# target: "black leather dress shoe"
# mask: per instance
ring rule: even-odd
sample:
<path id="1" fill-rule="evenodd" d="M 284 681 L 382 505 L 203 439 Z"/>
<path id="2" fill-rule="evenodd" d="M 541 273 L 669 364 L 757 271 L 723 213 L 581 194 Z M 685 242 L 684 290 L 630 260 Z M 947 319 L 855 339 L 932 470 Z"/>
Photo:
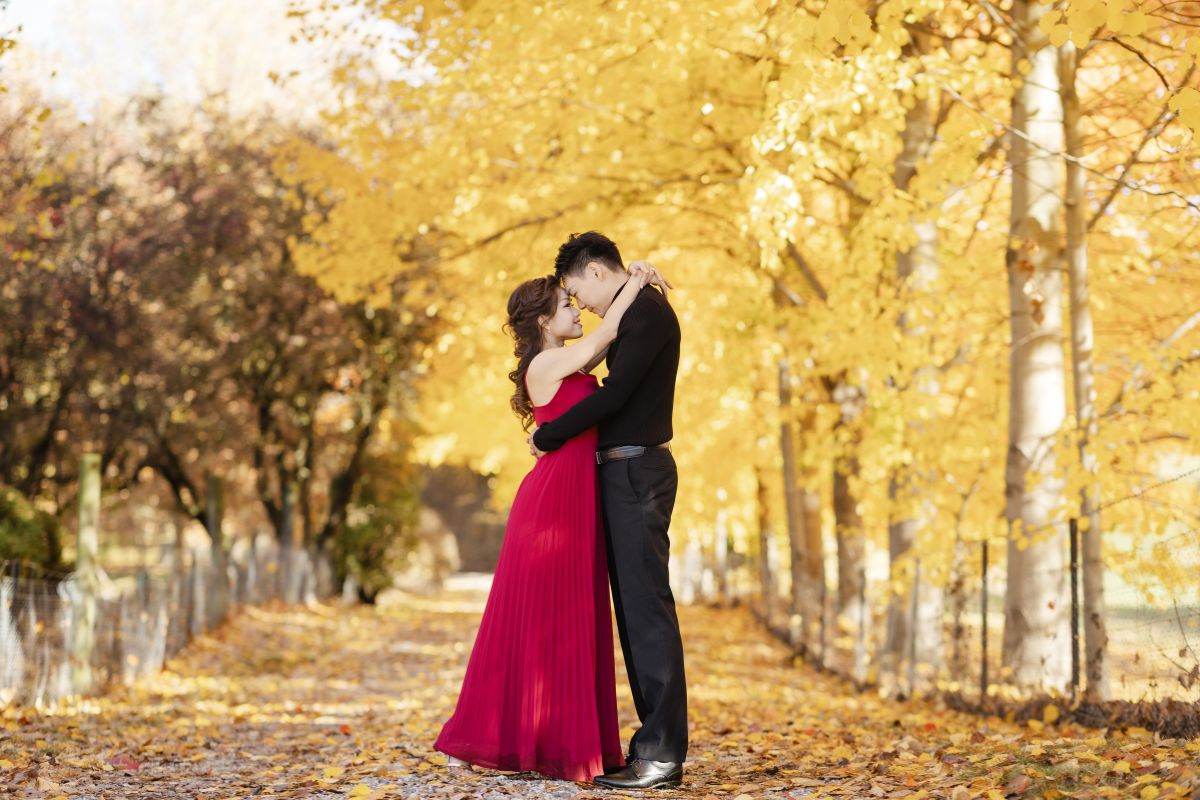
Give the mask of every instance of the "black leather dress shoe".
<path id="1" fill-rule="evenodd" d="M 639 758 L 635 758 L 623 768 L 615 772 L 597 776 L 593 779 L 596 784 L 610 788 L 625 789 L 673 788 L 681 784 L 683 772 L 681 763 L 657 761 Z"/>
<path id="2" fill-rule="evenodd" d="M 607 776 L 619 771 L 625 768 L 625 766 L 615 766 L 611 767 L 605 768 L 604 773 Z M 624 758 L 625 764 L 626 765 L 630 764 L 635 758 L 632 754 L 626 754 Z"/>

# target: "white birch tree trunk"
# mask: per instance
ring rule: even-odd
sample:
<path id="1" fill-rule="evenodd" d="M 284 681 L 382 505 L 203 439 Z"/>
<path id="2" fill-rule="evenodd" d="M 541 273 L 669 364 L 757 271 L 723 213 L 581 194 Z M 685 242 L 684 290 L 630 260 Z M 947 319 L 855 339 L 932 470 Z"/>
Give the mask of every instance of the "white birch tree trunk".
<path id="1" fill-rule="evenodd" d="M 1054 445 L 1066 415 L 1063 340 L 1061 257 L 1062 116 L 1056 51 L 1036 24 L 1048 7 L 1026 0 L 1013 0 L 1012 15 L 1017 32 L 1013 46 L 1012 74 L 1017 84 L 1012 101 L 1012 129 L 1009 155 L 1012 191 L 1009 240 L 1006 255 L 1011 325 L 1009 434 L 1006 464 L 1006 515 L 1008 523 L 1007 579 L 1002 660 L 1016 684 L 1044 689 L 1063 689 L 1069 680 L 1069 607 L 1065 591 L 1065 524 L 1049 525 L 1063 509 L 1063 480 L 1055 474 Z"/>

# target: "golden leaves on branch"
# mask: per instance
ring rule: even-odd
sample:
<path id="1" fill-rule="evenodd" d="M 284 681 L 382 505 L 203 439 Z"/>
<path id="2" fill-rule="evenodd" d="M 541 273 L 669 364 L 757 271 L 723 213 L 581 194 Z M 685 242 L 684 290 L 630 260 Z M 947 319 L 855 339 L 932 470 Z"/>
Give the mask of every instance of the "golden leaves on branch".
<path id="1" fill-rule="evenodd" d="M 1191 87 L 1185 87 L 1173 96 L 1168 103 L 1169 110 L 1178 113 L 1181 121 L 1194 132 L 1200 132 L 1200 91 Z M 1200 38 L 1193 40 L 1200 44 Z"/>
<path id="2" fill-rule="evenodd" d="M 821 39 L 832 40 L 847 47 L 852 52 L 866 45 L 873 36 L 871 21 L 861 5 L 851 0 L 829 0 L 818 17 L 816 32 Z"/>
<path id="3" fill-rule="evenodd" d="M 1101 35 L 1138 37 L 1149 29 L 1151 20 L 1149 15 L 1141 9 L 1135 9 L 1132 0 L 1071 0 L 1064 11 L 1050 10 L 1039 20 L 1039 28 L 1049 36 L 1051 44 L 1059 48 L 1069 40 L 1077 47 L 1084 47 L 1093 39 Z"/>
<path id="4" fill-rule="evenodd" d="M 1040 18 L 1038 26 L 1053 47 L 1062 47 L 1069 43 L 1078 48 L 1086 47 L 1096 40 L 1111 40 L 1123 42 L 1132 50 L 1141 51 L 1137 41 L 1153 28 L 1164 28 L 1162 43 L 1176 50 L 1186 61 L 1183 67 L 1194 66 L 1200 54 L 1200 36 L 1187 26 L 1166 27 L 1164 21 L 1171 17 L 1162 8 L 1134 0 L 1070 0 L 1064 10 L 1050 9 Z M 1180 120 L 1195 136 L 1200 132 L 1200 100 L 1194 88 L 1182 87 L 1170 100 L 1170 110 L 1179 114 Z M 1155 68 L 1165 82 L 1164 73 Z M 1181 40 L 1171 40 L 1182 35 Z"/>

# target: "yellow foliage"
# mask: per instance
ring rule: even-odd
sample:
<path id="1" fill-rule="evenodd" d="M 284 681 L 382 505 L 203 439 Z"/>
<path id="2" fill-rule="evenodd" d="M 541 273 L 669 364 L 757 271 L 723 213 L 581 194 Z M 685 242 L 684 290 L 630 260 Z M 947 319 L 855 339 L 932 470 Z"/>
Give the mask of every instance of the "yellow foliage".
<path id="1" fill-rule="evenodd" d="M 767 3 L 615 4 L 584 0 L 548 5 L 483 0 L 465 5 L 424 4 L 418 18 L 404 2 L 368 3 L 362 11 L 412 27 L 401 48 L 422 80 L 362 80 L 363 64 L 345 64 L 345 106 L 328 117 L 328 146 L 297 140 L 281 158 L 298 179 L 325 190 L 335 210 L 296 251 L 299 267 L 343 296 L 382 300 L 396 284 L 406 313 L 438 319 L 444 333 L 425 352 L 420 392 L 424 459 L 464 461 L 498 475 L 499 502 L 507 500 L 530 464 L 521 429 L 508 409 L 511 344 L 501 332 L 506 296 L 519 281 L 549 272 L 557 246 L 571 231 L 596 228 L 615 238 L 626 258 L 650 258 L 672 279 L 684 338 L 675 424 L 681 479 L 674 539 L 708 535 L 718 510 L 726 512 L 739 547 L 756 524 L 756 468 L 769 477 L 772 513 L 780 514 L 779 424 L 799 422 L 798 461 L 805 488 L 827 494 L 833 458 L 853 451 L 860 469 L 850 480 L 869 536 L 879 546 L 894 515 L 930 509 L 918 542 L 930 575 L 946 577 L 955 538 L 976 542 L 1003 536 L 1005 425 L 1008 400 L 1007 284 L 1009 182 L 1003 166 L 1010 99 L 1024 68 L 976 27 L 987 23 L 972 2 L 828 2 L 816 13 L 795 5 Z M 1038 23 L 1056 47 L 1092 43 L 1081 87 L 1104 86 L 1105 95 L 1084 97 L 1088 169 L 1096 199 L 1111 196 L 1089 233 L 1098 405 L 1105 416 L 1092 442 L 1101 462 L 1097 475 L 1079 468 L 1071 429 L 1054 444 L 1072 504 L 1083 485 L 1097 485 L 1105 498 L 1124 495 L 1178 438 L 1200 436 L 1195 370 L 1168 371 L 1195 339 L 1157 347 L 1183 319 L 1163 309 L 1194 308 L 1200 296 L 1183 271 L 1195 258 L 1194 220 L 1169 190 L 1185 186 L 1196 154 L 1191 132 L 1200 125 L 1200 93 L 1190 86 L 1168 91 L 1135 54 L 1100 37 L 1136 37 L 1151 24 L 1178 47 L 1168 74 L 1182 75 L 1200 50 L 1187 28 L 1148 18 L 1140 3 L 1075 0 Z M 935 227 L 935 268 L 922 286 L 898 278 L 897 258 L 919 246 L 921 224 Z M 1125 504 L 1105 514 L 1104 528 L 1164 532 L 1171 517 L 1160 508 Z M 938 127 L 901 187 L 895 173 L 916 108 Z M 1111 558 L 1126 573 L 1178 579 L 1130 542 L 1117 538 Z M 788 360 L 797 386 L 791 407 L 779 408 L 776 373 L 781 358 Z M 857 391 L 862 408 L 845 415 L 834 391 Z M 907 474 L 912 490 L 889 497 L 889 477 Z M 1139 170 L 1114 183 L 1142 139 Z M 1146 139 L 1163 107 L 1179 117 Z M 917 20 L 926 20 L 948 36 L 920 38 Z M 1037 531 L 1014 531 L 1020 542 L 1036 541 Z"/>

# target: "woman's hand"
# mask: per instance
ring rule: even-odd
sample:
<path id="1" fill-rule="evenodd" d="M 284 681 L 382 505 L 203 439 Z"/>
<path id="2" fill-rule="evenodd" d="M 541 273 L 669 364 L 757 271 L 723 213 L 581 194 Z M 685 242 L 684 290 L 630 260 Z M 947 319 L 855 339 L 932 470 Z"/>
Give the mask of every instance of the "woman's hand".
<path id="1" fill-rule="evenodd" d="M 525 439 L 529 448 L 530 454 L 539 460 L 546 453 L 538 449 L 533 440 L 533 436 L 538 431 L 538 426 L 534 425 Z"/>
<path id="2" fill-rule="evenodd" d="M 636 276 L 644 274 L 648 277 L 643 283 L 647 282 L 660 288 L 666 297 L 668 289 L 676 288 L 649 262 L 642 260 L 632 261 L 628 266 L 628 270 L 630 274 Z"/>

